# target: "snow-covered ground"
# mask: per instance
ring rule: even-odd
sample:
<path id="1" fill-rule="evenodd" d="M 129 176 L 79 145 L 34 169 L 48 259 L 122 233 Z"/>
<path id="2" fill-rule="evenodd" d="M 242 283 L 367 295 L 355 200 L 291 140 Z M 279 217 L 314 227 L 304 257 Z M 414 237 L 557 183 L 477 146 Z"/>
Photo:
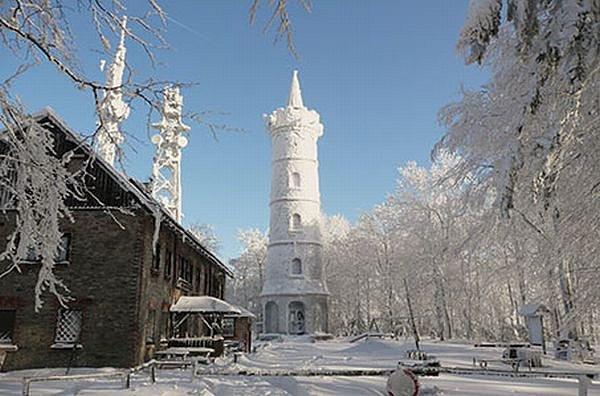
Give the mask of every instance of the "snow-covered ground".
<path id="1" fill-rule="evenodd" d="M 313 376 L 309 377 L 267 376 L 242 376 L 233 374 L 241 370 L 266 373 L 270 371 L 301 370 L 387 369 L 395 367 L 398 359 L 403 357 L 405 350 L 413 348 L 412 342 L 371 339 L 354 343 L 342 340 L 312 343 L 304 338 L 291 338 L 281 342 L 265 343 L 255 353 L 244 356 L 235 364 L 229 359 L 220 359 L 204 373 L 193 378 L 190 370 L 158 370 L 156 383 L 151 385 L 147 373 L 134 376 L 131 389 L 123 390 L 118 380 L 98 379 L 85 381 L 34 383 L 31 388 L 31 395 L 188 395 L 336 395 L 385 395 L 386 377 L 376 376 L 346 377 Z M 420 377 L 425 393 L 457 396 L 482 395 L 537 395 L 577 395 L 577 384 L 576 380 L 541 378 L 512 378 L 508 377 L 442 374 L 438 377 Z M 499 359 L 502 348 L 475 348 L 471 345 L 431 342 L 423 342 L 423 349 L 439 358 L 444 367 L 472 367 L 472 358 L 489 359 Z M 16 395 L 22 392 L 21 377 L 35 375 L 64 374 L 64 370 L 46 369 L 20 371 L 0 374 L 0 395 Z M 592 366 L 585 366 L 545 359 L 545 370 L 579 372 L 597 370 Z M 100 369 L 75 369 L 73 373 L 96 372 L 115 372 L 114 368 Z M 593 383 L 588 394 L 600 396 L 600 383 Z M 501 362 L 490 366 L 507 369 Z"/>

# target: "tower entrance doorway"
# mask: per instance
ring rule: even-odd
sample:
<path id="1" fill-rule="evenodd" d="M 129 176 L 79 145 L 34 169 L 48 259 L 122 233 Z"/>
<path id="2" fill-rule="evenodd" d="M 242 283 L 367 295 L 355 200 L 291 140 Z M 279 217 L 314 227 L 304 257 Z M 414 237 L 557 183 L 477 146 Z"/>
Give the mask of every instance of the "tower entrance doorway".
<path id="1" fill-rule="evenodd" d="M 305 310 L 303 302 L 294 301 L 289 304 L 288 333 L 292 335 L 300 335 L 305 333 Z"/>

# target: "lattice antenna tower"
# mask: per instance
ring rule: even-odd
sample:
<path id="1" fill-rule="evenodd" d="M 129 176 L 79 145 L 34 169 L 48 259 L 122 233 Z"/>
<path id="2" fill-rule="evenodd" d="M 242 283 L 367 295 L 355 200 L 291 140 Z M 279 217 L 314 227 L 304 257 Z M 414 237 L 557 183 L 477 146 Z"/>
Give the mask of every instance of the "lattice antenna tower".
<path id="1" fill-rule="evenodd" d="M 181 151 L 187 144 L 187 139 L 183 134 L 191 128 L 182 122 L 182 114 L 183 98 L 178 87 L 166 87 L 163 92 L 164 98 L 161 121 L 151 125 L 160 132 L 151 139 L 156 146 L 156 151 L 153 163 L 151 188 L 153 197 L 162 204 L 177 221 L 181 222 L 182 217 L 181 182 Z"/>

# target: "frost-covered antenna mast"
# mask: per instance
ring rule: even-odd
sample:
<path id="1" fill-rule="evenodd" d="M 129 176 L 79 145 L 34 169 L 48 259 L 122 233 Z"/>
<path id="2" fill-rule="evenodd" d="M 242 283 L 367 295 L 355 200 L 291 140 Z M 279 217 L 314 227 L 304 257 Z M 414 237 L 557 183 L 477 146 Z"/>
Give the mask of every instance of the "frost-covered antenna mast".
<path id="1" fill-rule="evenodd" d="M 97 150 L 100 156 L 113 166 L 117 149 L 124 139 L 123 135 L 121 132 L 119 126 L 129 115 L 129 107 L 123 100 L 122 95 L 122 91 L 119 87 L 122 85 L 125 66 L 125 57 L 126 53 L 125 42 L 125 29 L 127 21 L 127 17 L 123 16 L 121 23 L 122 27 L 120 39 L 112 64 L 108 67 L 106 78 L 106 86 L 110 88 L 119 88 L 106 91 L 99 108 L 100 118 L 99 122 L 100 128 L 97 135 Z"/>
<path id="2" fill-rule="evenodd" d="M 156 146 L 156 153 L 153 161 L 152 180 L 152 196 L 163 205 L 176 220 L 180 222 L 182 217 L 181 190 L 181 176 L 180 172 L 181 160 L 181 149 L 187 145 L 187 138 L 182 134 L 191 128 L 182 122 L 182 109 L 183 99 L 178 87 L 166 87 L 164 91 L 163 116 L 161 122 L 151 125 L 160 132 L 152 137 L 152 141 Z"/>

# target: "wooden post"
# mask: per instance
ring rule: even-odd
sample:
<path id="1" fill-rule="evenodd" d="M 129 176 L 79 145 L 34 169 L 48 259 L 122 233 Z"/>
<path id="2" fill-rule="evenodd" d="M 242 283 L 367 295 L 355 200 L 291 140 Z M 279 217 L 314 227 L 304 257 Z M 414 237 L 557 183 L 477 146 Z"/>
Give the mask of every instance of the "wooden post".
<path id="1" fill-rule="evenodd" d="M 586 375 L 580 375 L 578 379 L 578 396 L 588 396 L 588 387 L 591 383 L 591 379 Z"/>
<path id="2" fill-rule="evenodd" d="M 196 357 L 194 358 L 193 359 L 193 364 L 192 375 L 192 379 L 195 377 L 200 370 L 200 363 L 201 357 Z"/>
<path id="3" fill-rule="evenodd" d="M 410 297 L 406 278 L 405 277 L 403 281 L 406 295 L 407 303 L 411 325 L 415 341 L 416 349 L 420 352 L 420 348 L 419 344 L 420 340 L 412 308 L 411 300 Z"/>
<path id="4" fill-rule="evenodd" d="M 153 363 L 151 365 L 151 382 L 154 383 L 156 382 L 156 365 L 157 364 Z"/>
<path id="5" fill-rule="evenodd" d="M 175 338 L 175 330 L 174 326 L 176 318 L 176 313 L 174 312 L 170 312 L 169 317 L 169 334 L 168 338 Z"/>
<path id="6" fill-rule="evenodd" d="M 77 347 L 80 341 L 80 338 L 82 329 L 80 328 L 72 348 L 65 374 L 66 375 L 68 375 L 70 371 L 72 365 L 75 358 L 75 354 L 77 351 Z"/>
<path id="7" fill-rule="evenodd" d="M 547 353 L 546 347 L 546 343 L 544 331 L 544 325 L 543 316 L 540 316 L 541 332 L 542 341 L 541 339 L 542 346 L 542 350 L 544 355 L 548 354 Z"/>
<path id="8" fill-rule="evenodd" d="M 30 386 L 30 382 L 29 378 L 25 377 L 23 379 L 23 388 L 22 395 L 25 396 L 29 396 Z"/>

